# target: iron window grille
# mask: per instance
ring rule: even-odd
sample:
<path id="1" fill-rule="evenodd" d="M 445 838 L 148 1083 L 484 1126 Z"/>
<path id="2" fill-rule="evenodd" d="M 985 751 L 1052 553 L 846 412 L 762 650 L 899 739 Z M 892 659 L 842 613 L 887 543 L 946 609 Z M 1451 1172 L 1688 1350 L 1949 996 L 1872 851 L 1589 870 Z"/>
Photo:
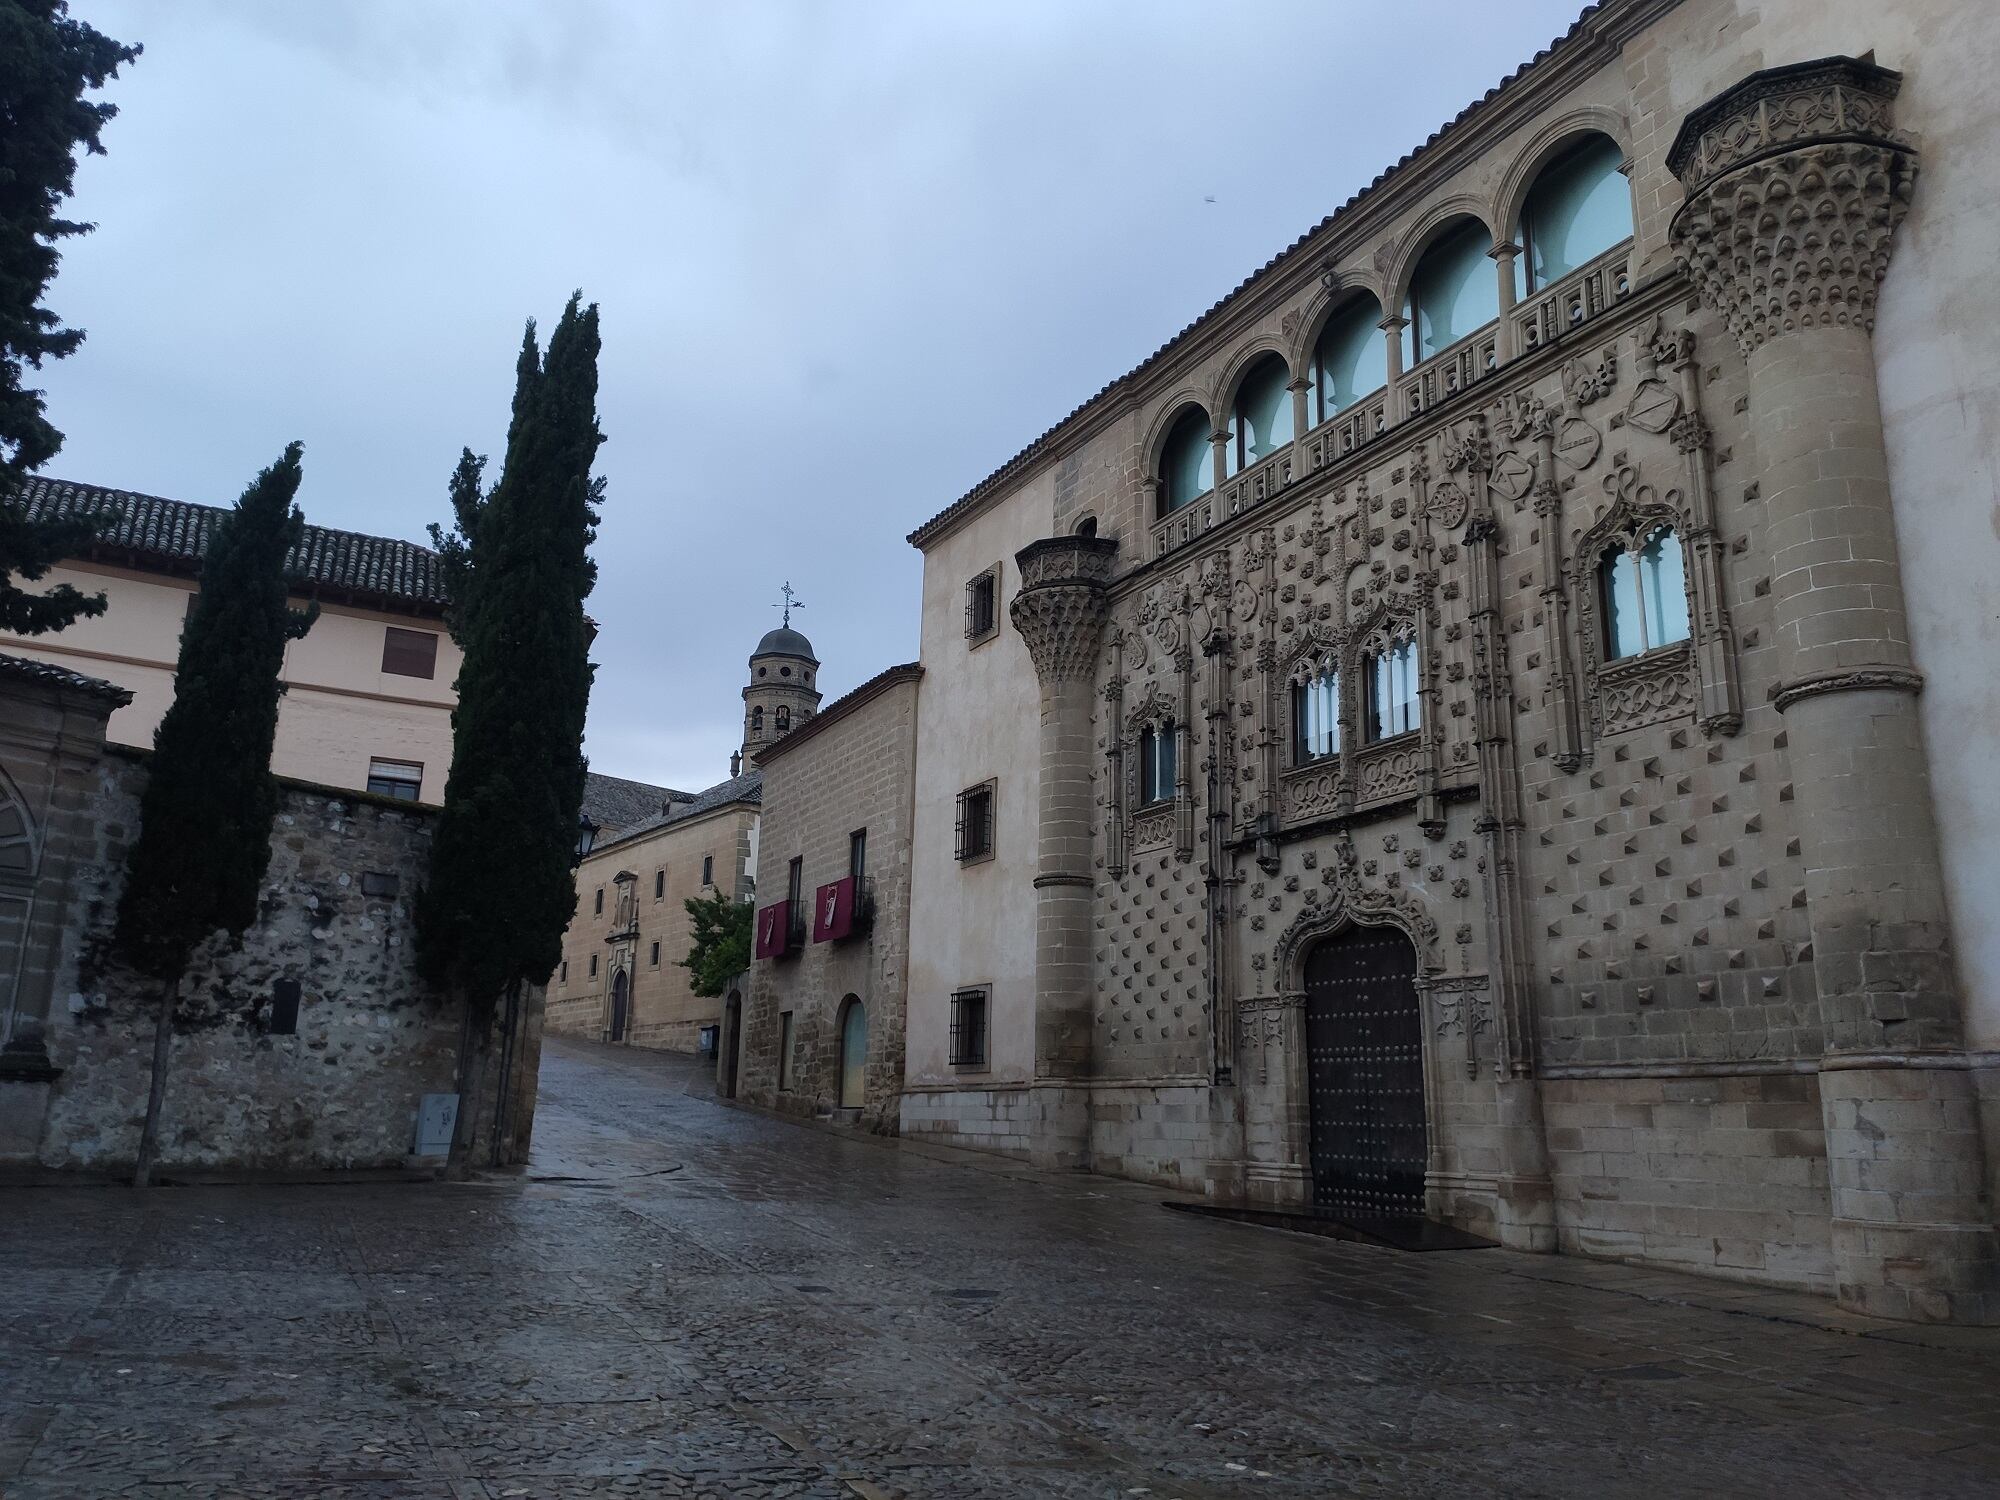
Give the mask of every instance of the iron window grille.
<path id="1" fill-rule="evenodd" d="M 996 782 L 991 780 L 959 793 L 955 834 L 956 840 L 956 858 L 961 863 L 971 863 L 993 858 L 995 843 L 995 804 Z"/>
<path id="2" fill-rule="evenodd" d="M 950 1061 L 953 1066 L 969 1068 L 985 1067 L 987 1060 L 987 1028 L 988 990 L 982 986 L 954 991 L 952 997 L 950 1044 L 951 1050 Z"/>
<path id="3" fill-rule="evenodd" d="M 788 881 L 787 914 L 789 931 L 787 949 L 797 950 L 805 946 L 807 909 L 803 897 L 803 856 L 797 856 L 790 861 L 788 869 Z"/>
<path id="4" fill-rule="evenodd" d="M 850 833 L 850 845 L 849 876 L 855 882 L 857 902 L 860 896 L 862 883 L 866 872 L 866 854 L 867 830 L 863 828 Z"/>
<path id="5" fill-rule="evenodd" d="M 996 565 L 974 578 L 966 585 L 964 634 L 969 643 L 977 645 L 997 634 L 999 618 L 998 608 L 999 570 Z"/>

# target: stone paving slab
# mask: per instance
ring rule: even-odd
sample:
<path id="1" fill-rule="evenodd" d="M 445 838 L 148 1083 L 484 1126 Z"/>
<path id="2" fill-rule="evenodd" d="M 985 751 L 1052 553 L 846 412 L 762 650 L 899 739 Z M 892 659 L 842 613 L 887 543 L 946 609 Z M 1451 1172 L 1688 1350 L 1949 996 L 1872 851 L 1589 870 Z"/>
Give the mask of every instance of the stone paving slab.
<path id="1" fill-rule="evenodd" d="M 936 1148 L 852 1138 L 720 1104 L 685 1060 L 552 1039 L 534 1167 L 478 1184 L 13 1190 L 0 1236 L 0 1496 L 14 1500 L 344 1497 L 365 1500 L 644 1496 L 995 1500 L 1403 1497 L 1990 1496 L 2000 1492 L 2000 1335 L 1873 1323 L 1807 1298 L 1611 1264 L 1486 1250 L 1419 1255 L 1166 1213 L 1149 1190 Z"/>

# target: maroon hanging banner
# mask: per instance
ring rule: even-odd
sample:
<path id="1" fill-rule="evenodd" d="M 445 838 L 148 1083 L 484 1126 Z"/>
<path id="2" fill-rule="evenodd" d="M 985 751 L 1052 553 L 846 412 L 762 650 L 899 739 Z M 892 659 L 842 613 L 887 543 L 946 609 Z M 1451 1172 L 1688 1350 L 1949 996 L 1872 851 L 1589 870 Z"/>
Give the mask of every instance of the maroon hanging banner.
<path id="1" fill-rule="evenodd" d="M 754 956 L 759 959 L 782 957 L 788 950 L 788 941 L 790 934 L 789 901 L 780 901 L 763 907 L 758 911 L 755 939 Z"/>
<path id="2" fill-rule="evenodd" d="M 845 938 L 852 933 L 855 913 L 855 879 L 851 876 L 818 887 L 815 898 L 813 942 L 821 942 Z"/>

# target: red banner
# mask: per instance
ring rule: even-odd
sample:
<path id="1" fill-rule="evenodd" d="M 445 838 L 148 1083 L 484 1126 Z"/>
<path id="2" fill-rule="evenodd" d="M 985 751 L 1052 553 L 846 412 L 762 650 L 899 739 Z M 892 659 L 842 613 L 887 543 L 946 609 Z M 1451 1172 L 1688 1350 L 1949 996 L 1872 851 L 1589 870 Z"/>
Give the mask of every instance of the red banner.
<path id="1" fill-rule="evenodd" d="M 781 901 L 762 907 L 757 916 L 754 956 L 759 959 L 781 957 L 787 952 L 790 927 L 789 901 Z"/>
<path id="2" fill-rule="evenodd" d="M 819 887 L 815 897 L 813 939 L 815 943 L 844 938 L 852 933 L 855 913 L 855 880 L 850 876 Z"/>

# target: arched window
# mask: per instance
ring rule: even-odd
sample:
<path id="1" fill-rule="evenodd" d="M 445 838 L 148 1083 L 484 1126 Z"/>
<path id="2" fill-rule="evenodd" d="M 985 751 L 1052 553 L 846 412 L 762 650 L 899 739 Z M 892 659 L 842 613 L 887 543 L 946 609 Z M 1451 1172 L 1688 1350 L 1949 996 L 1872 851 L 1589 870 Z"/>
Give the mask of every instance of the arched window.
<path id="1" fill-rule="evenodd" d="M 1147 727 L 1141 734 L 1139 751 L 1140 803 L 1146 805 L 1172 800 L 1176 792 L 1177 766 L 1177 730 L 1172 720 Z"/>
<path id="2" fill-rule="evenodd" d="M 1488 255 L 1492 239 L 1479 221 L 1467 218 L 1435 239 L 1420 258 L 1412 283 L 1404 315 L 1409 318 L 1410 364 L 1425 360 L 1490 323 L 1499 317 L 1498 273 Z"/>
<path id="3" fill-rule="evenodd" d="M 1537 177 L 1523 207 L 1518 235 L 1524 251 L 1517 261 L 1517 281 L 1522 293 L 1547 286 L 1633 236 L 1631 190 L 1620 168 L 1624 153 L 1609 137 L 1593 134 L 1549 163 Z"/>
<path id="4" fill-rule="evenodd" d="M 1170 512 L 1188 504 L 1213 488 L 1212 430 L 1206 415 L 1192 407 L 1175 422 L 1163 447 L 1161 464 L 1162 512 Z"/>
<path id="5" fill-rule="evenodd" d="M 1383 740 L 1418 729 L 1421 721 L 1415 644 L 1412 639 L 1394 643 L 1366 657 L 1369 737 L 1373 742 Z"/>
<path id="6" fill-rule="evenodd" d="M 1295 763 L 1301 765 L 1338 754 L 1340 749 L 1339 676 L 1336 671 L 1325 671 L 1305 682 L 1294 684 L 1292 691 Z"/>
<path id="7" fill-rule="evenodd" d="M 1683 551 L 1677 534 L 1663 525 L 1638 541 L 1636 547 L 1620 543 L 1606 550 L 1598 569 L 1603 600 L 1606 658 L 1612 660 L 1629 657 L 1690 638 Z"/>
<path id="8" fill-rule="evenodd" d="M 781 705 L 775 709 L 775 730 L 779 735 L 788 732 L 791 726 L 790 711 L 789 706 Z"/>
<path id="9" fill-rule="evenodd" d="M 1294 437 L 1293 406 L 1289 385 L 1290 374 L 1282 358 L 1272 354 L 1258 361 L 1244 376 L 1238 387 L 1226 460 L 1226 472 L 1233 475 L 1290 443 Z"/>
<path id="10" fill-rule="evenodd" d="M 760 706 L 755 706 L 751 709 L 750 720 L 751 729 L 753 733 L 761 733 L 764 728 L 764 709 Z"/>
<path id="11" fill-rule="evenodd" d="M 1349 302 L 1327 320 L 1313 352 L 1314 423 L 1325 421 L 1387 385 L 1387 350 L 1380 326 L 1383 317 L 1377 299 L 1364 295 Z"/>

